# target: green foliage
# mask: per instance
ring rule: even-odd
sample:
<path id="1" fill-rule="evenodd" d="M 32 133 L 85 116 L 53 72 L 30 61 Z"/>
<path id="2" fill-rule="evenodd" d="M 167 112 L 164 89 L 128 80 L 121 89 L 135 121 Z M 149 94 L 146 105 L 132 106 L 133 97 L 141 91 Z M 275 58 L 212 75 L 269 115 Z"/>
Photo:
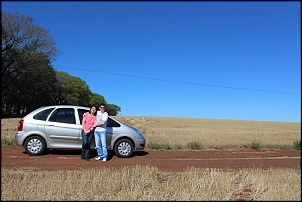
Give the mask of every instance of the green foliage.
<path id="1" fill-rule="evenodd" d="M 200 142 L 194 141 L 193 142 L 189 142 L 187 145 L 188 150 L 189 149 L 196 150 L 200 150 L 204 149 L 204 148 Z"/>
<path id="2" fill-rule="evenodd" d="M 279 148 L 281 150 L 294 150 L 294 146 L 292 145 L 280 145 Z"/>
<path id="3" fill-rule="evenodd" d="M 8 12 L 2 12 L 1 18 L 2 32 L 1 38 L 2 42 L 2 110 L 7 114 L 17 114 L 17 115 L 31 111 L 39 106 L 53 103 L 53 93 L 56 92 L 56 79 L 54 75 L 54 69 L 50 66 L 51 61 L 58 53 L 51 35 L 44 28 L 33 25 L 33 19 L 19 14 L 14 15 Z"/>
<path id="4" fill-rule="evenodd" d="M 297 140 L 296 142 L 295 140 L 293 147 L 295 148 L 293 149 L 300 150 L 301 150 L 301 140 Z"/>
<path id="5" fill-rule="evenodd" d="M 301 140 L 298 140 L 294 141 L 294 143 L 290 145 L 286 144 L 281 145 L 267 146 L 271 149 L 275 149 L 286 150 L 301 150 Z"/>
<path id="6" fill-rule="evenodd" d="M 177 150 L 181 150 L 182 149 L 182 145 L 178 144 L 176 144 L 175 146 L 174 144 L 174 149 Z"/>
<path id="7" fill-rule="evenodd" d="M 261 147 L 261 143 L 256 141 L 254 141 L 253 143 L 252 141 L 251 147 L 252 149 L 259 150 Z"/>
<path id="8" fill-rule="evenodd" d="M 146 149 L 162 150 L 177 150 L 182 149 L 182 146 L 178 144 L 174 145 L 170 145 L 169 143 L 157 143 L 151 142 L 146 145 Z"/>
<path id="9" fill-rule="evenodd" d="M 101 95 L 95 93 L 91 93 L 89 101 L 89 105 L 90 107 L 92 106 L 96 106 L 98 111 L 100 104 L 105 103 L 106 105 L 106 109 L 108 113 L 108 107 L 106 103 L 105 98 Z"/>
<path id="10" fill-rule="evenodd" d="M 163 148 L 162 149 L 168 150 L 172 150 L 173 149 L 171 145 L 167 143 L 162 145 Z"/>
<path id="11" fill-rule="evenodd" d="M 107 107 L 107 111 L 110 116 L 117 116 L 117 115 L 121 110 L 122 109 L 118 106 L 114 104 L 107 104 L 106 107 L 107 105 L 106 109 Z"/>
<path id="12" fill-rule="evenodd" d="M 78 77 L 72 76 L 65 72 L 57 72 L 56 74 L 58 78 L 60 87 L 60 96 L 61 100 L 58 100 L 60 104 L 67 104 L 85 106 L 89 106 L 90 100 L 92 93 L 89 88 L 85 81 L 84 81 Z"/>
<path id="13" fill-rule="evenodd" d="M 16 146 L 16 143 L 14 139 L 9 140 L 7 139 L 2 139 L 1 137 L 1 147 L 11 147 Z"/>
<path id="14" fill-rule="evenodd" d="M 146 148 L 149 149 L 159 150 L 162 149 L 162 145 L 157 143 L 151 142 L 149 143 L 147 143 Z"/>

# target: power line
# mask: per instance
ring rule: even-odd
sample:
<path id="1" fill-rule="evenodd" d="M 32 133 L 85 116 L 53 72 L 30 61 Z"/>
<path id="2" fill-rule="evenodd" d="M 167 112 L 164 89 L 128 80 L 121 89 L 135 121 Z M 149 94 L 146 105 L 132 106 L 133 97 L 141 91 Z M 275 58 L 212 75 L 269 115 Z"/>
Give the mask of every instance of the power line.
<path id="1" fill-rule="evenodd" d="M 271 90 L 255 89 L 244 88 L 236 87 L 225 86 L 208 84 L 191 82 L 165 79 L 156 78 L 139 76 L 124 74 L 115 73 L 109 72 L 100 71 L 83 69 L 79 68 L 66 67 L 62 66 L 56 66 L 58 67 L 62 67 L 62 68 L 78 70 L 91 72 L 95 72 L 100 73 L 113 75 L 118 76 L 122 76 L 135 78 L 144 79 L 161 81 L 178 83 L 194 85 L 206 86 L 211 87 L 224 88 L 241 90 L 256 91 L 260 92 L 277 93 L 287 94 L 291 94 L 302 95 L 299 93 L 291 92 L 273 91 Z"/>

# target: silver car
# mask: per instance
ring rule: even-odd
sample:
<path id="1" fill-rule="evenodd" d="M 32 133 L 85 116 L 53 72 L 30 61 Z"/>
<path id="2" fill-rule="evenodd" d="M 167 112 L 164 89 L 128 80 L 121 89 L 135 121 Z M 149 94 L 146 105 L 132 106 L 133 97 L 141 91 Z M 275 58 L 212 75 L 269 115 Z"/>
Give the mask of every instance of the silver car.
<path id="1" fill-rule="evenodd" d="M 24 146 L 26 152 L 30 155 L 38 155 L 43 153 L 47 149 L 82 149 L 82 138 L 81 134 L 83 114 L 91 108 L 81 106 L 65 105 L 55 105 L 53 106 L 47 106 L 41 107 L 30 113 L 20 120 L 18 126 L 18 130 L 15 136 L 17 145 Z M 125 158 L 131 157 L 133 151 L 145 149 L 146 139 L 140 130 L 131 126 L 114 119 L 109 116 L 107 123 L 107 149 L 115 152 L 118 157 Z M 93 140 L 91 144 L 91 149 L 95 149 L 95 141 Z"/>

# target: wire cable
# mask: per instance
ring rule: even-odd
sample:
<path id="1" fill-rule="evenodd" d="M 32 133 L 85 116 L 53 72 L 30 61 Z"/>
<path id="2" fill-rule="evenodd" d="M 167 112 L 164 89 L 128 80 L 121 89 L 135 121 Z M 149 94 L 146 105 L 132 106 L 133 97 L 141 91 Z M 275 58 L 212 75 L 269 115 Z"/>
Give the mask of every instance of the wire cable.
<path id="1" fill-rule="evenodd" d="M 166 79 L 156 78 L 139 76 L 124 74 L 108 72 L 92 70 L 83 69 L 79 68 L 75 68 L 60 66 L 56 66 L 59 67 L 69 69 L 79 70 L 84 71 L 100 73 L 113 75 L 118 76 L 122 76 L 135 78 L 144 79 L 161 81 L 178 83 L 194 85 L 207 86 L 211 87 L 224 88 L 240 90 L 254 91 L 272 93 L 293 94 L 297 95 L 301 95 L 301 93 L 289 92 L 276 91 L 259 89 L 253 89 L 247 88 L 235 87 L 216 85 L 208 84 L 191 82 L 183 81 L 172 80 Z"/>

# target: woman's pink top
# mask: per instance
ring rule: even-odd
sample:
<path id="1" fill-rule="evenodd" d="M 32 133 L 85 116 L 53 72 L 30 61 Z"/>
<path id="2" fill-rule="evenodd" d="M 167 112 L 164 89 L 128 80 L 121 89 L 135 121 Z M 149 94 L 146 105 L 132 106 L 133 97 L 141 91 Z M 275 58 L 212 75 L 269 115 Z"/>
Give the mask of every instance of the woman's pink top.
<path id="1" fill-rule="evenodd" d="M 96 116 L 92 116 L 88 113 L 85 113 L 83 117 L 84 118 L 86 118 L 86 120 L 84 124 L 85 130 L 87 130 L 87 131 L 91 129 L 92 125 L 93 126 L 96 119 Z"/>

